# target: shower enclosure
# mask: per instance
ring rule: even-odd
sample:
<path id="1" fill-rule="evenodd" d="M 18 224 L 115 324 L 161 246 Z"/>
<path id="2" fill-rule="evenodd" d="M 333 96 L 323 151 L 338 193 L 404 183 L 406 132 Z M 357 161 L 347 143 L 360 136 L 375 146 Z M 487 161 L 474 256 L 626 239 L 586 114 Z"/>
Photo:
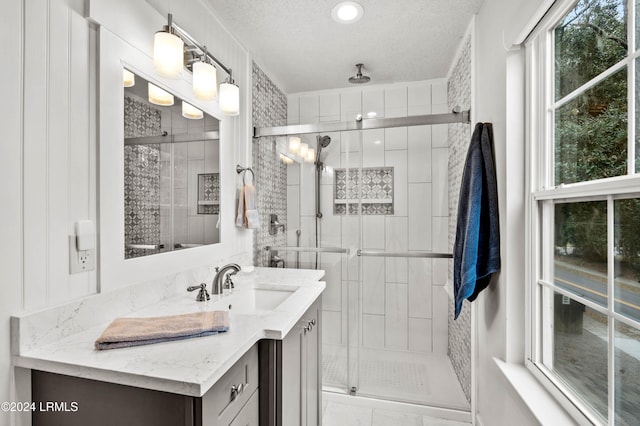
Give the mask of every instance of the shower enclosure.
<path id="1" fill-rule="evenodd" d="M 444 289 L 447 279 L 448 261 L 448 233 L 447 146 L 431 146 L 432 124 L 468 121 L 468 112 L 396 118 L 358 119 L 350 122 L 257 129 L 257 136 L 296 134 L 317 153 L 313 162 L 288 153 L 296 161 L 287 167 L 287 247 L 271 247 L 286 261 L 286 266 L 325 270 L 326 289 L 323 295 L 323 390 L 465 411 L 469 411 L 469 405 L 447 355 L 448 297 Z M 320 132 L 301 134 L 316 129 Z"/>

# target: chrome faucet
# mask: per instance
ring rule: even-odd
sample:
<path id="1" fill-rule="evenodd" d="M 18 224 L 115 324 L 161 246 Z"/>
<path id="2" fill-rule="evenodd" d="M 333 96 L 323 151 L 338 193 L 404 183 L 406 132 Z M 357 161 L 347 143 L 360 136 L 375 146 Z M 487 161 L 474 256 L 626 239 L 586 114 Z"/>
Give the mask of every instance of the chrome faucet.
<path id="1" fill-rule="evenodd" d="M 270 219 L 269 234 L 272 235 L 276 235 L 278 231 L 279 227 L 280 228 L 285 232 L 286 228 L 285 224 L 278 221 L 278 218 L 276 214 L 270 214 Z"/>
<path id="2" fill-rule="evenodd" d="M 216 267 L 216 274 L 213 280 L 212 285 L 212 294 L 222 294 L 223 292 L 223 281 L 225 273 L 229 270 L 233 270 L 227 274 L 227 278 L 224 283 L 232 287 L 233 283 L 230 277 L 238 273 L 241 269 L 240 265 L 233 263 L 224 266 L 220 268 Z"/>

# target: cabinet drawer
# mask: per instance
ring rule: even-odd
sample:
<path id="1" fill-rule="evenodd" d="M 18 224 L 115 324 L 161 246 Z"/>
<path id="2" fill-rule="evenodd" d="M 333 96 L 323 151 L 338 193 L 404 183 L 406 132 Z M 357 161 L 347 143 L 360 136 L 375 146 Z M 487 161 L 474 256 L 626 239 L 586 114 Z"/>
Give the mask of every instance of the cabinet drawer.
<path id="1" fill-rule="evenodd" d="M 252 396 L 258 387 L 258 350 L 256 344 L 214 385 L 214 387 L 205 394 L 202 399 L 202 412 L 204 421 L 203 425 L 228 425 Z"/>
<path id="2" fill-rule="evenodd" d="M 259 402 L 258 391 L 256 391 L 251 397 L 247 403 L 244 407 L 232 422 L 229 426 L 259 426 Z"/>

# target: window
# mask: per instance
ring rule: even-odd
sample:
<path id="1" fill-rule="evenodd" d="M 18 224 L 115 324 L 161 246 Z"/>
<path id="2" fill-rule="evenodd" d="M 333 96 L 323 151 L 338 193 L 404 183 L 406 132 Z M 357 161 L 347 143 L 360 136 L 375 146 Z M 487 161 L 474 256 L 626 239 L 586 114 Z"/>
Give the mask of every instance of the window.
<path id="1" fill-rule="evenodd" d="M 622 425 L 637 424 L 640 409 L 640 244 L 640 58 L 640 0 L 576 0 L 557 2 L 527 41 L 529 120 L 529 169 L 531 193 L 529 215 L 530 264 L 531 278 L 528 365 L 545 384 L 561 394 L 561 400 L 574 412 L 578 412 L 595 424 Z"/>

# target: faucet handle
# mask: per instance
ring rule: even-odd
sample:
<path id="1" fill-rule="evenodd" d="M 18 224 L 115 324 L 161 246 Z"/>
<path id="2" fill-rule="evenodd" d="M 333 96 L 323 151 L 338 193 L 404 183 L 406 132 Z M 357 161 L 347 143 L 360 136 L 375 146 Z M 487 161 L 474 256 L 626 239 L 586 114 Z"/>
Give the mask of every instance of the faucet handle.
<path id="1" fill-rule="evenodd" d="M 187 289 L 188 293 L 199 289 L 198 295 L 196 297 L 196 301 L 201 302 L 210 300 L 210 296 L 208 292 L 207 293 L 206 284 L 204 283 L 199 284 L 201 285 L 193 286 L 189 286 Z"/>
<path id="2" fill-rule="evenodd" d="M 234 288 L 234 284 L 231 278 L 231 275 L 234 275 L 230 273 L 229 274 L 228 273 L 224 282 L 223 289 L 224 294 L 225 293 L 231 293 Z"/>

